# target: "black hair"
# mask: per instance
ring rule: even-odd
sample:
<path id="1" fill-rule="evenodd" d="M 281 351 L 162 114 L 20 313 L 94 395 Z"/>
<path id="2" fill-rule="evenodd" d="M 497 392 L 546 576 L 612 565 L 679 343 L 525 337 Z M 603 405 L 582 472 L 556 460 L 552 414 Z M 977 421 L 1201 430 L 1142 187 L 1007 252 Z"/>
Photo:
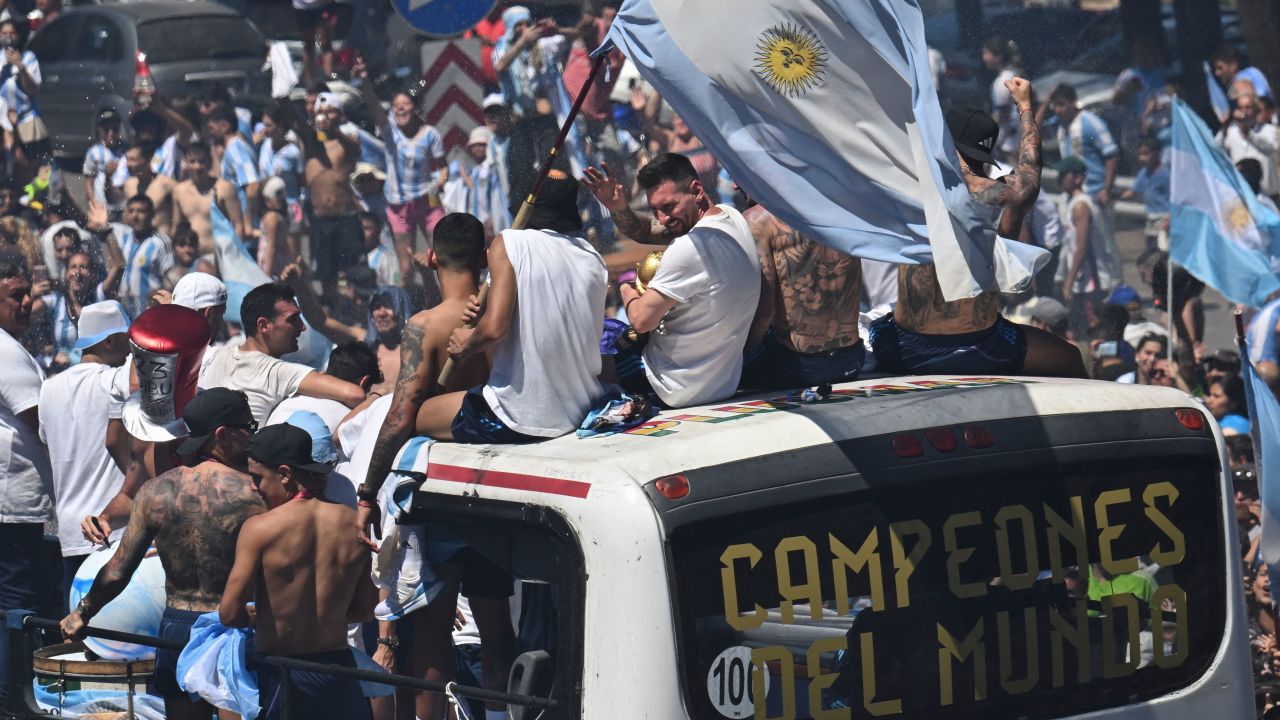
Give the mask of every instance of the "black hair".
<path id="1" fill-rule="evenodd" d="M 155 210 L 154 203 L 150 197 L 142 193 L 138 193 L 130 197 L 126 202 L 126 207 L 135 204 L 141 204 L 145 205 L 149 213 L 154 214 Z"/>
<path id="2" fill-rule="evenodd" d="M 30 23 L 24 19 L 12 16 L 0 22 L 0 29 L 5 25 L 12 25 L 18 38 L 15 47 L 20 50 L 24 50 L 30 35 Z"/>
<path id="3" fill-rule="evenodd" d="M 1158 353 L 1158 357 L 1167 357 L 1168 349 L 1168 338 L 1163 334 L 1151 332 L 1146 334 L 1140 338 L 1138 342 L 1134 347 L 1135 351 L 1140 350 L 1142 346 L 1153 341 L 1161 347 Z"/>
<path id="4" fill-rule="evenodd" d="M 125 146 L 125 152 L 136 149 L 140 151 L 146 156 L 153 156 L 156 149 L 156 144 L 144 142 L 136 139 L 128 142 Z"/>
<path id="5" fill-rule="evenodd" d="M 1146 137 L 1141 140 L 1138 145 L 1139 149 L 1144 149 L 1158 155 L 1163 152 L 1163 145 L 1156 137 Z"/>
<path id="6" fill-rule="evenodd" d="M 185 149 L 184 156 L 194 153 L 198 155 L 202 155 L 207 159 L 212 159 L 212 154 L 208 145 L 202 142 L 197 141 L 195 142 L 191 142 Z"/>
<path id="7" fill-rule="evenodd" d="M 1126 307 L 1113 304 L 1106 304 L 1098 311 L 1098 319 L 1102 340 L 1122 340 L 1123 332 L 1130 319 L 1129 313 Z"/>
<path id="8" fill-rule="evenodd" d="M 1058 101 L 1062 101 L 1068 103 L 1075 103 L 1078 99 L 1077 90 L 1072 86 L 1064 83 L 1057 86 L 1051 93 L 1048 100 L 1049 104 Z"/>
<path id="9" fill-rule="evenodd" d="M 262 113 L 264 117 L 269 117 L 277 124 L 282 125 L 288 121 L 293 116 L 292 107 L 288 106 L 286 102 L 282 101 L 276 101 L 267 104 L 264 108 Z"/>
<path id="10" fill-rule="evenodd" d="M 235 109 L 229 103 L 216 108 L 209 114 L 208 119 L 217 122 L 226 122 L 234 133 L 239 126 L 239 124 Z"/>
<path id="11" fill-rule="evenodd" d="M 1255 195 L 1260 192 L 1263 169 L 1261 164 L 1256 158 L 1245 158 L 1236 163 L 1236 168 L 1248 184 Z"/>
<path id="12" fill-rule="evenodd" d="M 485 258 L 485 237 L 483 225 L 478 219 L 467 213 L 453 213 L 446 216 L 439 221 L 433 234 L 433 247 L 439 266 L 444 269 L 455 271 L 475 271 L 483 267 Z"/>
<path id="13" fill-rule="evenodd" d="M 71 226 L 65 226 L 55 231 L 53 238 L 56 247 L 56 240 L 61 237 L 68 237 L 72 239 L 72 248 L 73 252 L 83 247 L 83 239 L 78 230 Z"/>
<path id="14" fill-rule="evenodd" d="M 280 283 L 266 283 L 255 288 L 245 295 L 241 308 L 242 327 L 247 338 L 257 336 L 257 323 L 259 319 L 273 320 L 277 314 L 275 307 L 279 301 L 296 302 L 295 294 L 287 285 Z"/>
<path id="15" fill-rule="evenodd" d="M 677 153 L 665 153 L 655 158 L 637 172 L 637 181 L 643 190 L 651 190 L 668 181 L 674 182 L 678 185 L 700 179 L 697 172 L 689 158 Z"/>
<path id="16" fill-rule="evenodd" d="M 198 247 L 199 237 L 190 224 L 186 221 L 182 221 L 175 226 L 172 232 L 171 237 L 173 244 L 176 245 L 181 242 L 185 244 L 189 243 Z"/>
<path id="17" fill-rule="evenodd" d="M 983 48 L 1000 58 L 1005 68 L 1021 68 L 1022 60 L 1018 46 L 1012 39 L 1001 35 L 991 36 L 984 44 Z"/>
<path id="18" fill-rule="evenodd" d="M 1224 439 L 1229 452 L 1229 458 L 1243 461 L 1250 464 L 1255 462 L 1253 442 L 1251 436 L 1247 434 L 1238 434 L 1236 435 L 1226 436 Z"/>
<path id="19" fill-rule="evenodd" d="M 1239 375 L 1228 374 L 1217 378 L 1211 381 L 1206 389 L 1210 388 L 1214 385 L 1220 385 L 1229 402 L 1227 414 L 1236 414 L 1248 417 L 1248 413 L 1244 382 Z"/>
<path id="20" fill-rule="evenodd" d="M 363 343 L 352 341 L 337 346 L 330 352 L 326 374 L 357 385 L 362 378 L 369 377 L 376 384 L 382 382 L 383 378 L 379 366 L 377 355 L 373 348 Z"/>
<path id="21" fill-rule="evenodd" d="M 1214 51 L 1211 58 L 1212 62 L 1223 62 L 1237 64 L 1242 64 L 1241 54 L 1235 45 L 1228 43 L 1221 43 Z"/>
<path id="22" fill-rule="evenodd" d="M 0 249 L 0 280 L 18 278 L 30 280 L 30 273 L 25 256 L 18 249 Z"/>

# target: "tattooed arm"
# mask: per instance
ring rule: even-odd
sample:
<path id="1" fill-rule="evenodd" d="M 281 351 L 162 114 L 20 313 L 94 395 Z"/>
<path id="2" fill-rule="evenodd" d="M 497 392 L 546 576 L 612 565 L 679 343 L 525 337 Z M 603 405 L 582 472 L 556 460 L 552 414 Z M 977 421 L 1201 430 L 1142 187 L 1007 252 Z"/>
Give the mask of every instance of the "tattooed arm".
<path id="1" fill-rule="evenodd" d="M 613 177 L 607 164 L 602 163 L 601 169 L 590 167 L 585 170 L 582 182 L 610 212 L 616 227 L 621 235 L 641 244 L 669 244 L 673 238 L 665 228 L 655 234 L 651 217 L 646 214 L 636 213 L 629 207 L 626 196 L 626 192 L 621 183 Z"/>
<path id="2" fill-rule="evenodd" d="M 772 241 L 776 226 L 772 220 L 772 215 L 760 205 L 747 210 L 744 214 L 756 242 L 757 250 L 761 265 L 761 287 L 758 305 L 749 333 L 746 347 L 751 350 L 759 345 L 772 327 L 777 310 L 775 302 L 778 274 L 773 258 Z"/>
<path id="3" fill-rule="evenodd" d="M 174 487 L 171 477 L 162 476 L 143 486 L 135 499 L 128 526 L 113 556 L 98 573 L 90 590 L 73 611 L 61 623 L 64 636 L 70 640 L 82 639 L 85 626 L 99 610 L 122 592 L 143 559 L 156 533 L 157 524 L 155 515 L 159 512 L 160 500 L 173 495 Z"/>
<path id="4" fill-rule="evenodd" d="M 1009 192 L 998 227 L 999 234 L 1006 238 L 1018 238 L 1025 218 L 1034 205 L 1040 191 L 1042 166 L 1040 130 L 1032 109 L 1030 83 L 1021 78 L 1014 78 L 1006 82 L 1020 114 L 1021 139 L 1016 167 L 1012 173 L 1004 179 Z"/>
<path id="5" fill-rule="evenodd" d="M 432 386 L 440 368 L 434 367 L 434 353 L 425 352 L 426 322 L 416 315 L 405 325 L 401 345 L 400 372 L 394 388 L 389 412 L 380 430 L 362 489 L 364 497 L 371 500 L 390 471 L 396 455 L 413 430 L 416 417 L 421 406 L 431 395 Z"/>

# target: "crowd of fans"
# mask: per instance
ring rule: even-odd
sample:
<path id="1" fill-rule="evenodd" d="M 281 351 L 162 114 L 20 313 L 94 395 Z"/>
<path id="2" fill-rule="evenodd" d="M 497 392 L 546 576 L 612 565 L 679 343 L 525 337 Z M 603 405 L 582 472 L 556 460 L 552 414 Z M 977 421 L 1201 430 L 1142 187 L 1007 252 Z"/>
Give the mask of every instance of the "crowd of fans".
<path id="1" fill-rule="evenodd" d="M 534 442 L 574 431 L 615 385 L 639 406 L 687 407 L 727 398 L 739 389 L 816 389 L 879 368 L 904 372 L 1042 372 L 1180 389 L 1202 399 L 1231 442 L 1247 568 L 1259 678 L 1271 675 L 1276 622 L 1257 551 L 1257 499 L 1239 354 L 1205 348 L 1204 284 L 1169 262 L 1168 84 L 1154 54 L 1137 49 L 1135 64 L 1116 81 L 1117 123 L 1081 107 L 1072 86 L 1050 87 L 1038 105 L 1008 38 L 985 43 L 982 59 L 995 75 L 990 108 L 948 114 L 974 195 L 989 202 L 1022 240 L 1049 249 L 1055 258 L 1024 295 L 976 298 L 961 312 L 945 312 L 933 276 L 850 257 L 806 239 L 745 197 L 685 123 L 615 50 L 594 85 L 522 232 L 508 229 L 531 188 L 619 4 L 610 0 L 566 28 L 512 4 L 477 26 L 491 73 L 481 124 L 452 155 L 420 106 L 420 83 L 378 94 L 362 60 L 344 82 L 313 81 L 302 104 L 280 100 L 251 112 L 220 86 L 193 97 L 146 96 L 127 118 L 107 107 L 96 113 L 98 141 L 84 157 L 82 187 L 66 183 L 39 114 L 40 70 L 20 18 L 1 19 L 0 126 L 5 134 L 0 214 L 0 361 L 11 370 L 0 384 L 0 455 L 13 458 L 0 478 L 0 608 L 31 607 L 36 603 L 38 546 L 45 521 L 56 517 L 65 591 L 93 545 L 120 542 L 117 558 L 63 624 L 72 638 L 130 574 L 152 540 L 187 602 L 167 610 L 162 631 L 183 640 L 197 614 L 219 609 L 226 624 L 257 624 L 266 651 L 332 660 L 332 637 L 379 614 L 374 660 L 428 678 L 451 677 L 454 658 L 443 652 L 454 613 L 433 613 L 412 623 L 413 653 L 398 660 L 397 620 L 422 603 L 422 587 L 383 586 L 380 599 L 366 581 L 369 558 L 307 523 L 355 524 L 368 542 L 385 502 L 380 489 L 399 448 L 415 434 L 460 442 Z M 1214 70 L 1235 104 L 1218 140 L 1263 200 L 1277 199 L 1276 111 L 1265 78 L 1227 47 L 1214 56 Z M 516 644 L 510 624 L 481 638 L 469 624 L 492 628 L 510 614 L 511 579 L 469 555 L 443 574 L 470 602 L 459 601 L 458 667 L 499 688 Z M 130 361 L 132 348 L 176 358 L 167 422 L 184 417 L 187 439 L 135 431 L 164 422 L 136 398 L 153 388 Z M 227 494 L 210 500 L 233 524 L 199 527 L 180 543 L 169 506 L 197 493 L 201 477 L 220 477 Z M 1115 238 L 1115 202 L 1141 200 L 1146 240 L 1137 262 L 1143 293 L 1128 284 Z M 332 602 L 324 608 L 297 608 L 296 590 L 273 580 L 327 565 L 351 571 L 315 580 Z M 1040 131 L 1057 137 L 1057 196 L 1040 191 Z M 635 280 L 636 245 L 666 245 L 657 276 Z M 304 333 L 324 335 L 337 347 L 308 365 L 296 362 Z M 441 699 L 422 693 L 410 703 L 419 718 L 440 717 Z M 242 608 L 254 585 L 275 607 L 252 618 Z M 286 607 L 297 611 L 307 632 L 272 633 Z M 174 571 L 195 563 L 215 569 L 186 589 Z M 232 262 L 241 245 L 267 280 L 255 282 Z M 191 370 L 194 399 L 181 393 L 184 352 L 203 358 Z M 1258 316 L 1274 354 L 1275 303 Z M 316 698 L 351 689 L 300 678 Z M 308 56 L 308 77 L 332 70 L 330 59 Z M 455 382 L 435 382 L 447 358 L 458 364 Z M 487 308 L 474 302 L 487 272 L 491 288 Z M 1137 172 L 1130 190 L 1116 187 L 1122 167 Z M 295 542 L 296 558 L 271 554 L 272 546 Z M 322 496 L 342 510 L 293 502 Z M 373 704 L 378 717 L 394 717 L 394 703 Z M 1274 355 L 1254 360 L 1274 378 Z M 313 3 L 294 1 L 309 22 Z"/>

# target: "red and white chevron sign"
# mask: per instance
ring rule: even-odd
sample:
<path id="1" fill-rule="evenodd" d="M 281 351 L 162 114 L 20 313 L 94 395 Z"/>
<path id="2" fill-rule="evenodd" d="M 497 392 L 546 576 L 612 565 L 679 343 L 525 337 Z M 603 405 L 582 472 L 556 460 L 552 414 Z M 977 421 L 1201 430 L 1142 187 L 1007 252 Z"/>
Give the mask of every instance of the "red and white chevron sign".
<path id="1" fill-rule="evenodd" d="M 428 122 L 440 132 L 447 152 L 457 148 L 464 149 L 471 130 L 483 123 L 484 78 L 481 67 L 481 46 L 478 38 L 423 42 L 421 48 L 421 58 L 424 71 L 425 90 L 422 105 Z"/>

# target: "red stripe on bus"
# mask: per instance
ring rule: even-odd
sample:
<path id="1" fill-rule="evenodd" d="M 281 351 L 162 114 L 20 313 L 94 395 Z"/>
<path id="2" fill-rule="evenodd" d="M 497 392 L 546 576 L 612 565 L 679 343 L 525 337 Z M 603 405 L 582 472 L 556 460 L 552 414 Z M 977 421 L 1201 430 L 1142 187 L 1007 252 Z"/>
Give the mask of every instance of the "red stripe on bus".
<path id="1" fill-rule="evenodd" d="M 432 463 L 427 473 L 430 479 L 536 492 L 573 497 L 582 499 L 587 497 L 591 486 L 584 482 L 507 472 L 479 470 L 460 466 L 444 465 Z"/>

